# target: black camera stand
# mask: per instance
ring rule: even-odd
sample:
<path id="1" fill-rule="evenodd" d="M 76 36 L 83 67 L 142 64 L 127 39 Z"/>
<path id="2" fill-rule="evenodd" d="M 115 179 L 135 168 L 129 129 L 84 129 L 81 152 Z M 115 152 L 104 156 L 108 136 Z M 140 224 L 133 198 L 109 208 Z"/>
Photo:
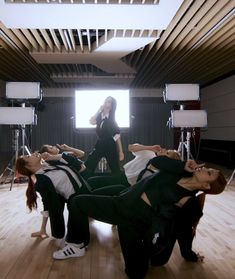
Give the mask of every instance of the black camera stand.
<path id="1" fill-rule="evenodd" d="M 14 151 L 14 153 L 12 157 L 1 175 L 0 176 L 0 184 L 5 184 L 10 182 L 10 190 L 12 190 L 13 185 L 15 177 L 15 164 L 17 159 L 19 155 L 23 155 L 27 154 L 29 155 L 31 154 L 30 150 L 27 145 L 25 145 L 26 134 L 25 133 L 25 125 L 21 125 L 21 126 L 20 130 L 19 128 L 14 129 L 14 134 L 12 143 L 12 147 Z M 22 143 L 22 144 L 20 148 L 19 147 L 19 137 L 21 131 Z"/>

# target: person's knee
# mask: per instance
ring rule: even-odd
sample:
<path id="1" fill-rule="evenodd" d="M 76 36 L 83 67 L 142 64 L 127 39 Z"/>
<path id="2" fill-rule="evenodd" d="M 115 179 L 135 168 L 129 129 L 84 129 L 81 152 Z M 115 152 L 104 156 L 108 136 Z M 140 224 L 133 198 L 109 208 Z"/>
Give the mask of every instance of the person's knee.
<path id="1" fill-rule="evenodd" d="M 87 199 L 89 196 L 90 195 L 85 195 L 85 194 L 83 195 L 79 195 L 72 198 L 70 203 L 72 208 L 75 209 L 75 208 L 79 208 L 83 207 L 83 205 L 87 204 Z"/>

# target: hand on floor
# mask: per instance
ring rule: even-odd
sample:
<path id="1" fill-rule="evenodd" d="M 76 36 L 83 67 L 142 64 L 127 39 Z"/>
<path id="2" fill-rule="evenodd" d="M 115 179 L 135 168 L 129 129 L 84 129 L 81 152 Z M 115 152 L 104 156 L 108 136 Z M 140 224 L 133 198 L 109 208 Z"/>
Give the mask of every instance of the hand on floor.
<path id="1" fill-rule="evenodd" d="M 50 236 L 45 232 L 37 231 L 39 232 L 33 232 L 31 235 L 31 237 L 39 237 L 43 239 L 47 238 Z"/>

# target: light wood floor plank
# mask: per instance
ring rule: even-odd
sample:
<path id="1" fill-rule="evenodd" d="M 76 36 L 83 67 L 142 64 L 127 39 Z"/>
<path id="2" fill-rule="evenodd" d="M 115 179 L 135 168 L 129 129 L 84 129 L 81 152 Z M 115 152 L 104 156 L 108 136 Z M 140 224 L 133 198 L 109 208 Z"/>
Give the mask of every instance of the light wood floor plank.
<path id="1" fill-rule="evenodd" d="M 56 249 L 55 241 L 52 237 L 44 240 L 35 239 L 30 237 L 31 233 L 39 228 L 41 219 L 39 212 L 28 213 L 25 204 L 25 185 L 14 185 L 11 192 L 7 186 L 0 189 L 0 279 L 16 279 L 16 278 L 27 279 L 31 278 L 38 279 L 109 279 L 127 279 L 123 270 L 124 266 L 119 244 L 116 227 L 96 221 L 92 220 L 90 224 L 91 230 L 91 242 L 84 257 L 77 259 L 71 259 L 63 261 L 56 261 L 52 259 L 52 254 Z M 169 262 L 164 267 L 150 267 L 146 279 L 160 278 L 165 279 L 235 279 L 235 184 L 234 179 L 231 184 L 221 195 L 215 196 L 207 196 L 203 217 L 198 227 L 197 235 L 194 241 L 194 250 L 205 256 L 205 263 L 191 263 L 184 261 L 181 257 L 177 243 Z"/>

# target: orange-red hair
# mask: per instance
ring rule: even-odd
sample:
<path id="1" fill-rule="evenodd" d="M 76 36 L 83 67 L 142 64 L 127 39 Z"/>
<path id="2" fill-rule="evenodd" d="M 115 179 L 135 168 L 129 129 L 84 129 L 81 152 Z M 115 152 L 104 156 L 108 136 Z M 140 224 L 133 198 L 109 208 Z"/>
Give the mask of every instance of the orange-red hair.
<path id="1" fill-rule="evenodd" d="M 19 157 L 16 162 L 16 171 L 20 174 L 28 177 L 28 186 L 26 192 L 26 204 L 30 211 L 37 208 L 37 195 L 35 189 L 34 184 L 32 180 L 31 176 L 33 173 L 28 169 L 27 168 L 27 163 L 24 159 L 23 157 Z"/>
<path id="2" fill-rule="evenodd" d="M 227 182 L 224 176 L 221 172 L 220 170 L 218 176 L 214 181 L 210 183 L 210 189 L 208 190 L 203 191 L 207 194 L 214 194 L 214 195 L 222 193 L 224 191 L 225 187 L 227 184 Z"/>

